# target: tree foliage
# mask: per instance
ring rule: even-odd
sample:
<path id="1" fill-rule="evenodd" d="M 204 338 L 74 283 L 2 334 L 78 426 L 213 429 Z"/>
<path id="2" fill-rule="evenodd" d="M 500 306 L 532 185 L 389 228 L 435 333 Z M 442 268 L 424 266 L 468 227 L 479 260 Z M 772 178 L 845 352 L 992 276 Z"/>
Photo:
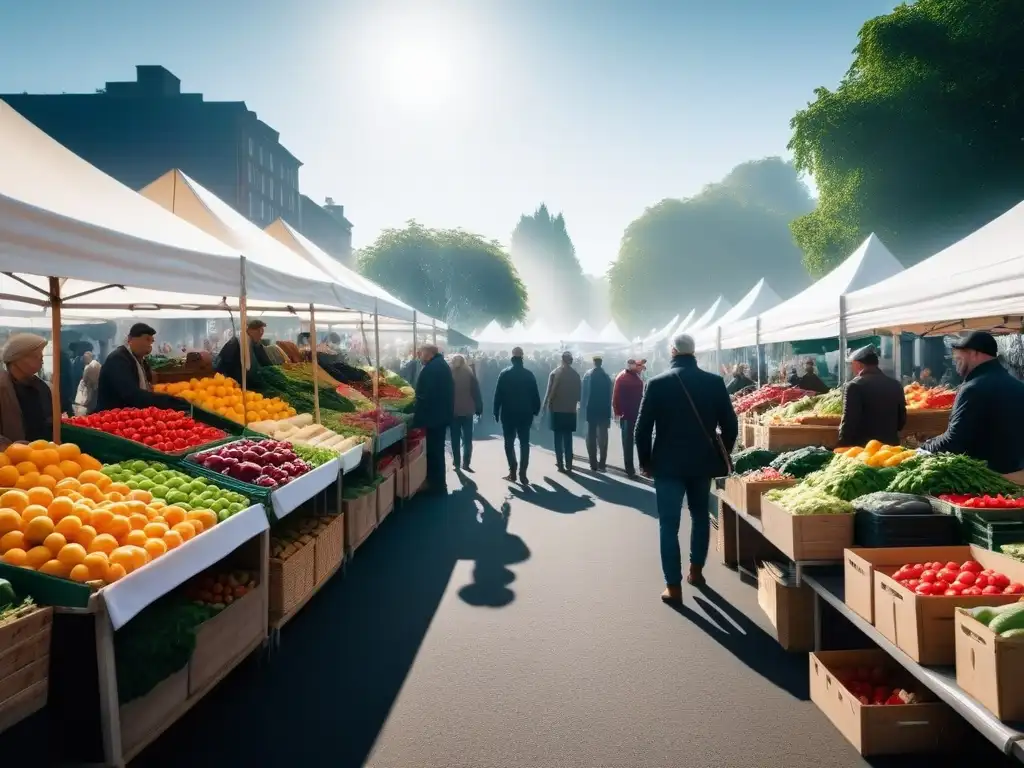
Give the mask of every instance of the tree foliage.
<path id="1" fill-rule="evenodd" d="M 609 272 L 609 286 L 613 316 L 632 333 L 643 333 L 694 307 L 701 313 L 722 293 L 733 303 L 764 276 L 775 291 L 786 297 L 810 283 L 788 225 L 792 219 L 811 210 L 814 204 L 792 165 L 775 156 L 738 165 L 720 182 L 708 186 L 699 194 L 689 199 L 666 199 L 648 209 L 628 226 L 620 243 L 619 256 Z"/>
<path id="2" fill-rule="evenodd" d="M 430 229 L 410 220 L 403 229 L 388 229 L 382 232 L 372 245 L 360 251 L 358 262 L 360 272 L 381 285 L 400 299 L 449 324 L 464 329 L 484 324 L 494 318 L 507 325 L 524 318 L 528 307 L 526 290 L 508 256 L 497 243 L 460 229 Z"/>
<path id="3" fill-rule="evenodd" d="M 1020 61 L 1024 16 L 1020 3 L 1009 0 L 919 0 L 863 24 L 852 65 L 836 90 L 816 89 L 814 101 L 793 118 L 791 148 L 798 169 L 813 174 L 821 196 L 815 210 L 793 222 L 793 232 L 813 273 L 823 273 L 847 256 L 868 233 L 875 232 L 907 264 L 924 258 L 986 223 L 1024 198 L 1024 142 L 1020 139 L 1024 117 L 1024 76 Z"/>
<path id="4" fill-rule="evenodd" d="M 562 213 L 552 216 L 546 205 L 542 203 L 532 215 L 522 215 L 512 234 L 510 248 L 511 258 L 529 291 L 532 319 L 542 318 L 553 327 L 571 330 L 582 319 L 589 316 L 589 284 L 584 275 Z"/>

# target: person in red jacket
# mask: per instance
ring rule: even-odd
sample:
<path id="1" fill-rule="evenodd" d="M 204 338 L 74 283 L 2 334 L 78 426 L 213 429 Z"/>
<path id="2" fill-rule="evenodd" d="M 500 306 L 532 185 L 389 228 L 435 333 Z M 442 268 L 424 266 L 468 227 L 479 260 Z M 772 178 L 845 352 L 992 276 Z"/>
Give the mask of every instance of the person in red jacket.
<path id="1" fill-rule="evenodd" d="M 614 383 L 612 401 L 613 412 L 620 426 L 624 460 L 624 468 L 628 477 L 635 478 L 634 451 L 634 431 L 644 390 L 644 384 L 640 375 L 646 363 L 645 359 L 639 360 L 629 359 L 625 369 L 617 375 Z"/>

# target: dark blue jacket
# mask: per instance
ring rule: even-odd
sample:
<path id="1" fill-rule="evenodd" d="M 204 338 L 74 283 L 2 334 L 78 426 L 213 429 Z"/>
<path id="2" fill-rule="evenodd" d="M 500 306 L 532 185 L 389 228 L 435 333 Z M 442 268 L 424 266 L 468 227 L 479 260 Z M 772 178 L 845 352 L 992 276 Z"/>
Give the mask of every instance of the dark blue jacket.
<path id="1" fill-rule="evenodd" d="M 522 358 L 511 358 L 511 364 L 498 375 L 495 390 L 493 405 L 494 419 L 504 424 L 515 425 L 530 423 L 540 411 L 541 403 L 536 378 L 533 373 L 524 367 Z"/>
<path id="2" fill-rule="evenodd" d="M 452 423 L 454 412 L 454 383 L 450 367 L 441 355 L 437 353 L 419 372 L 415 388 L 416 395 L 413 427 L 429 428 L 446 427 Z"/>
<path id="3" fill-rule="evenodd" d="M 612 402 L 613 382 L 602 366 L 595 366 L 584 375 L 582 383 L 582 390 L 581 405 L 587 423 L 610 425 L 612 414 Z"/>
<path id="4" fill-rule="evenodd" d="M 926 442 L 921 448 L 932 452 L 961 453 L 986 462 L 993 471 L 1003 474 L 1013 473 L 1024 468 L 1024 384 L 1016 379 L 995 359 L 976 367 L 966 378 L 957 393 L 948 427 L 945 433 Z"/>
<path id="5" fill-rule="evenodd" d="M 692 356 L 676 356 L 669 370 L 651 379 L 644 393 L 635 430 L 635 440 L 640 468 L 650 471 L 655 477 L 692 478 L 719 477 L 729 472 L 725 460 L 714 441 L 715 431 L 720 430 L 725 450 L 731 454 L 738 435 L 737 419 L 722 377 L 701 370 Z M 699 422 L 680 384 L 680 379 L 689 392 L 700 418 Z"/>

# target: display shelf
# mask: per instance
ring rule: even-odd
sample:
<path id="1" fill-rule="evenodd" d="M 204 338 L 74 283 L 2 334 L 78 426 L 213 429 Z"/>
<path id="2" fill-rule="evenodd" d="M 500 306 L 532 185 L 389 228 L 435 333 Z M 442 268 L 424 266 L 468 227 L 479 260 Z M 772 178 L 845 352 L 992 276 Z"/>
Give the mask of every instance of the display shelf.
<path id="1" fill-rule="evenodd" d="M 406 426 L 403 422 L 385 431 L 379 435 L 376 441 L 376 452 L 380 452 L 390 447 L 402 439 L 406 433 Z"/>
<path id="2" fill-rule="evenodd" d="M 817 596 L 815 614 L 816 640 L 820 640 L 820 600 L 824 600 L 880 648 L 886 652 L 897 662 L 938 697 L 952 708 L 987 739 L 1008 755 L 1013 755 L 1024 763 L 1023 724 L 1010 725 L 1000 721 L 989 711 L 957 685 L 955 667 L 925 667 L 917 663 L 901 650 L 890 642 L 872 625 L 848 607 L 845 602 L 845 588 L 842 573 L 833 574 L 827 569 L 822 568 L 804 572 L 803 579 Z"/>
<path id="3" fill-rule="evenodd" d="M 340 455 L 339 460 L 341 464 L 343 474 L 347 474 L 359 467 L 365 453 L 365 445 L 361 443 Z"/>
<path id="4" fill-rule="evenodd" d="M 276 520 L 280 520 L 327 488 L 338 479 L 341 468 L 341 459 L 333 459 L 326 463 L 274 490 L 270 493 L 271 510 Z"/>

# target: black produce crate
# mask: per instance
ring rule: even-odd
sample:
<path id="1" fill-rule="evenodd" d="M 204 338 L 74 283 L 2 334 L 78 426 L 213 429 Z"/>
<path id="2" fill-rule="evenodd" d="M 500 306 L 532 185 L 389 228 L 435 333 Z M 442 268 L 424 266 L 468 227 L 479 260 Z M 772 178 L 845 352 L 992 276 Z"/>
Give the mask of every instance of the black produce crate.
<path id="1" fill-rule="evenodd" d="M 957 519 L 951 516 L 933 514 L 929 515 L 879 515 L 865 511 L 859 511 L 855 514 L 854 527 L 854 537 L 856 546 L 878 548 L 932 546 L 948 546 L 960 544 L 962 540 Z"/>

